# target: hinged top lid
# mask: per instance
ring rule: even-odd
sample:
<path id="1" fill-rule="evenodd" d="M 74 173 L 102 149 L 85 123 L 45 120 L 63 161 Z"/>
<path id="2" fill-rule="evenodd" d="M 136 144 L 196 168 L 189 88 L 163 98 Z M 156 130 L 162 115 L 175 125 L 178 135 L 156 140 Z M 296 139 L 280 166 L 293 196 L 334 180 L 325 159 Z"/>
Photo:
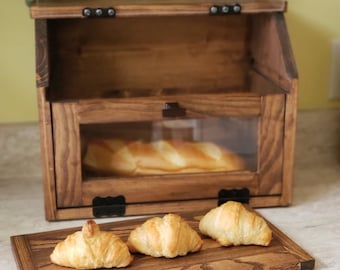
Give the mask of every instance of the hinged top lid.
<path id="1" fill-rule="evenodd" d="M 115 16 L 127 17 L 128 16 L 148 16 L 171 15 L 186 15 L 207 14 L 211 13 L 210 7 L 214 6 L 221 7 L 230 5 L 232 6 L 237 4 L 241 6 L 241 13 L 279 12 L 283 12 L 286 10 L 287 0 L 240 0 L 236 1 L 230 0 L 26 0 L 30 8 L 32 18 L 36 19 L 47 18 L 80 18 L 84 17 L 84 8 L 104 8 L 102 9 L 114 8 L 115 12 Z"/>

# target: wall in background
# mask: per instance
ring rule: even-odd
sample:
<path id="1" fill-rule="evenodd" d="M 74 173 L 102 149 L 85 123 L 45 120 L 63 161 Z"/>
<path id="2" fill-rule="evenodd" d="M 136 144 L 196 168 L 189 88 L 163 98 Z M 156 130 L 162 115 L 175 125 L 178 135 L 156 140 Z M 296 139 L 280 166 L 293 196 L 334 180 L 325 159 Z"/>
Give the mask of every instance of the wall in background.
<path id="1" fill-rule="evenodd" d="M 28 9 L 24 0 L 6 1 L 5 9 L 2 10 L 0 18 L 0 123 L 9 122 L 18 122 L 37 121 L 37 105 L 35 89 L 35 71 L 34 26 L 34 22 L 30 19 Z"/>
<path id="2" fill-rule="evenodd" d="M 328 96 L 330 64 L 331 60 L 331 43 L 333 39 L 340 38 L 340 17 L 339 13 L 340 7 L 340 0 L 332 0 L 324 1 L 316 0 L 288 0 L 287 22 L 299 72 L 299 109 L 317 109 L 340 108 L 340 100 L 329 100 Z M 0 49 L 0 123 L 37 121 L 37 107 L 35 87 L 35 79 L 34 25 L 33 21 L 29 16 L 29 12 L 24 0 L 6 2 L 6 12 L 2 12 L 0 19 L 0 32 L 1 36 Z"/>
<path id="3" fill-rule="evenodd" d="M 331 45 L 333 39 L 340 39 L 340 1 L 336 0 L 318 1 L 320 0 L 288 0 L 287 22 L 293 48 L 299 72 L 299 109 L 306 109 L 340 108 L 340 100 L 329 100 L 329 92 L 331 56 Z"/>

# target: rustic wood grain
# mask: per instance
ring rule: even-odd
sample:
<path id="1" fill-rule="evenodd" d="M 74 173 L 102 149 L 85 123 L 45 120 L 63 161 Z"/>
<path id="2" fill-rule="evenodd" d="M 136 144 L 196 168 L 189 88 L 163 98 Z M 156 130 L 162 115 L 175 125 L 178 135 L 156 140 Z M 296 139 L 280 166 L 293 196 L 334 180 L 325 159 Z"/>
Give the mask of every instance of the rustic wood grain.
<path id="1" fill-rule="evenodd" d="M 282 185 L 278 185 L 276 188 L 282 195 L 282 205 L 287 205 L 291 203 L 292 199 L 293 173 L 296 125 L 297 91 L 297 71 L 295 62 L 283 13 L 274 13 L 272 14 L 263 14 L 252 18 L 253 22 L 252 27 L 253 27 L 250 44 L 253 60 L 253 64 L 256 71 L 272 81 L 287 93 L 283 102 L 284 109 L 281 113 L 281 120 L 278 121 L 276 132 L 278 134 L 282 133 L 282 137 L 278 139 L 278 143 L 283 146 L 276 161 L 282 160 L 282 167 L 281 172 L 277 171 L 276 175 L 268 176 L 267 180 L 262 182 L 269 182 L 280 177 Z M 271 112 L 267 115 L 272 117 Z M 258 44 L 264 44 L 261 46 Z M 282 144 L 280 142 L 282 139 Z"/>
<path id="2" fill-rule="evenodd" d="M 11 242 L 13 254 L 14 254 L 15 258 L 17 258 L 16 262 L 19 269 L 36 270 L 36 269 L 32 260 L 31 259 L 33 256 L 29 241 L 26 237 L 11 237 Z"/>
<path id="3" fill-rule="evenodd" d="M 296 67 L 285 22 L 284 15 L 281 13 L 275 13 L 271 14 L 263 14 L 252 17 L 252 29 L 251 33 L 250 46 L 253 60 L 253 64 L 256 70 L 257 70 L 266 77 L 270 79 L 287 92 L 292 88 L 292 79 L 297 77 Z"/>
<path id="4" fill-rule="evenodd" d="M 95 196 L 107 196 L 124 195 L 131 203 L 147 203 L 150 198 L 149 192 L 153 190 L 153 200 L 157 201 L 180 200 L 216 197 L 219 190 L 229 188 L 239 188 L 248 187 L 254 195 L 262 192 L 258 188 L 257 174 L 248 172 L 239 173 L 188 174 L 183 182 L 183 175 L 173 175 L 152 177 L 128 178 L 107 177 L 103 178 L 85 178 L 85 174 L 82 174 L 81 145 L 80 138 L 86 134 L 80 134 L 80 124 L 91 123 L 129 121 L 146 121 L 161 120 L 161 110 L 164 106 L 164 101 L 158 102 L 159 98 L 155 99 L 160 106 L 156 106 L 152 98 L 138 102 L 133 99 L 128 99 L 109 101 L 70 102 L 56 103 L 52 105 L 54 129 L 54 149 L 56 165 L 56 188 L 58 207 L 69 207 L 90 205 Z M 258 116 L 260 112 L 261 99 L 258 95 L 248 94 L 226 94 L 217 99 L 215 95 L 179 97 L 180 103 L 184 108 L 188 108 L 188 117 L 199 116 L 207 117 L 228 115 L 245 116 Z M 89 110 L 89 104 L 93 106 Z M 196 112 L 191 115 L 191 111 Z"/>
<path id="5" fill-rule="evenodd" d="M 252 246 L 222 247 L 212 239 L 202 236 L 203 242 L 202 250 L 196 253 L 185 256 L 172 259 L 160 258 L 155 258 L 139 254 L 135 254 L 133 264 L 126 269 L 169 269 L 225 269 L 229 267 L 240 270 L 253 269 L 260 267 L 264 269 L 291 269 L 312 270 L 314 266 L 314 259 L 300 247 L 285 235 L 277 228 L 269 223 L 273 231 L 273 239 L 268 247 Z M 21 270 L 34 269 L 29 267 L 32 263 L 36 270 L 44 269 L 59 270 L 66 268 L 52 264 L 49 259 L 49 255 L 57 243 L 62 240 L 68 235 L 81 229 L 78 227 L 61 230 L 31 234 L 26 235 L 12 236 L 11 240 L 16 259 Z M 146 220 L 147 218 L 101 224 L 100 226 L 102 230 L 109 230 L 117 234 L 125 241 L 132 230 Z M 182 215 L 192 228 L 198 231 L 198 224 L 201 217 L 205 212 L 190 213 Z M 31 254 L 27 257 L 23 254 Z"/>
<path id="6" fill-rule="evenodd" d="M 37 88 L 37 100 L 39 116 L 40 143 L 41 147 L 42 166 L 43 180 L 44 200 L 45 216 L 47 220 L 54 220 L 56 217 L 56 211 L 57 207 L 56 202 L 56 189 L 55 182 L 56 184 L 54 161 L 54 149 L 53 140 L 54 136 L 53 131 L 53 122 L 52 118 L 51 105 L 46 99 L 46 88 Z"/>
<path id="7" fill-rule="evenodd" d="M 295 154 L 296 128 L 297 110 L 298 106 L 297 103 L 298 95 L 297 86 L 298 82 L 295 78 L 292 84 L 292 89 L 290 90 L 290 94 L 286 96 L 285 120 L 284 125 L 285 125 L 284 130 L 283 168 L 283 177 L 282 184 L 283 182 L 282 190 L 281 205 L 288 205 L 292 203 L 293 197 L 294 174 Z"/>
<path id="8" fill-rule="evenodd" d="M 76 106 L 72 103 L 69 107 L 67 103 L 52 103 L 53 119 L 53 127 L 54 151 L 56 182 L 56 190 L 57 206 L 62 207 L 66 206 L 70 207 L 75 206 L 79 206 L 81 202 L 82 176 L 81 171 L 81 158 L 80 141 L 79 124 L 76 115 Z"/>
<path id="9" fill-rule="evenodd" d="M 183 211 L 204 209 L 216 205 L 216 190 L 229 187 L 235 188 L 248 187 L 251 192 L 250 204 L 255 207 L 286 205 L 292 201 L 293 173 L 296 123 L 297 73 L 283 13 L 286 8 L 286 1 L 255 0 L 240 0 L 244 13 L 239 16 L 206 16 L 208 7 L 213 3 L 209 0 L 150 0 L 116 0 L 90 1 L 93 6 L 112 5 L 117 8 L 117 19 L 80 19 L 84 1 L 48 1 L 42 0 L 31 6 L 32 15 L 36 18 L 37 85 L 44 177 L 45 212 L 48 220 L 92 217 L 91 199 L 95 196 L 105 196 L 124 193 L 130 203 L 126 206 L 126 215 L 149 214 L 179 209 Z M 93 136 L 107 132 L 106 136 L 112 135 L 109 130 L 113 124 L 124 122 L 139 123 L 135 128 L 162 118 L 164 102 L 177 102 L 187 110 L 187 118 L 204 118 L 247 117 L 258 121 L 257 131 L 250 130 L 257 139 L 257 155 L 251 172 L 192 175 L 173 175 L 164 177 L 128 178 L 89 176 L 82 171 L 81 159 L 86 143 L 86 136 Z M 148 201 L 148 190 L 151 186 L 157 201 Z M 225 130 L 219 129 L 217 120 L 212 128 L 220 132 L 218 139 L 223 138 Z M 232 3 L 228 1 L 217 0 L 213 4 Z M 159 186 L 168 188 L 158 194 Z M 142 139 L 151 135 L 139 133 Z M 206 267 L 215 266 L 214 262 L 209 262 Z M 131 132 L 131 127 L 124 132 Z"/>
<path id="10" fill-rule="evenodd" d="M 247 93 L 243 94 L 234 94 L 202 95 L 191 95 L 166 96 L 143 98 L 115 99 L 110 99 L 102 100 L 98 99 L 92 100 L 84 100 L 76 103 L 79 120 L 80 124 L 101 123 L 131 121 L 154 121 L 163 120 L 162 111 L 166 102 L 177 102 L 181 107 L 186 109 L 186 117 L 193 118 L 221 117 L 226 115 L 231 116 L 258 116 L 261 112 L 261 96 Z"/>
<path id="11" fill-rule="evenodd" d="M 86 7 L 115 7 L 117 12 L 116 17 L 149 16 L 190 15 L 209 14 L 209 7 L 212 5 L 235 4 L 235 1 L 225 0 L 152 0 L 144 1 L 130 0 L 129 2 L 121 0 L 101 0 L 91 1 L 91 3 L 84 3 L 84 1 L 67 1 L 63 0 L 47 1 L 40 0 L 39 3 L 33 4 L 30 9 L 31 15 L 34 19 L 42 18 L 46 18 L 50 19 L 55 18 L 82 18 L 82 10 Z M 248 13 L 273 12 L 285 12 L 287 3 L 283 0 L 241 0 L 237 1 L 242 7 L 242 13 Z"/>
<path id="12" fill-rule="evenodd" d="M 217 198 L 210 199 L 188 200 L 179 201 L 155 202 L 127 204 L 125 210 L 125 216 L 131 216 L 150 215 L 174 212 L 182 213 L 196 211 L 201 211 L 210 209 L 217 206 Z M 85 206 L 78 208 L 61 208 L 57 209 L 56 214 L 56 220 L 84 219 L 89 218 L 94 218 L 93 210 L 92 206 Z M 280 205 L 281 199 L 280 195 L 270 195 L 266 196 L 250 197 L 250 205 L 253 207 L 271 207 Z"/>
<path id="13" fill-rule="evenodd" d="M 107 178 L 101 179 L 95 178 L 84 181 L 83 186 L 83 205 L 91 205 L 94 197 L 98 196 L 102 197 L 124 195 L 127 203 L 141 203 L 169 201 L 192 200 L 206 198 L 218 198 L 218 192 L 222 189 L 231 189 L 248 187 L 252 194 L 258 193 L 258 187 L 257 174 L 244 172 L 242 173 L 231 173 L 197 174 L 162 176 L 130 178 L 113 179 Z"/>
<path id="14" fill-rule="evenodd" d="M 184 16 L 182 17 L 167 17 L 118 19 L 113 21 L 104 19 L 92 20 L 53 20 L 49 22 L 51 41 L 51 49 L 54 61 L 51 79 L 51 96 L 53 100 L 118 97 L 125 94 L 132 95 L 143 95 L 147 91 L 153 94 L 159 92 L 163 95 L 176 91 L 181 94 L 187 89 L 193 93 L 200 89 L 225 91 L 231 88 L 234 92 L 246 89 L 246 80 L 249 63 L 246 49 L 247 31 L 247 16 L 219 17 L 196 17 Z"/>
<path id="15" fill-rule="evenodd" d="M 281 194 L 282 189 L 283 149 L 283 140 L 284 118 L 284 113 L 285 95 L 267 95 L 263 97 L 263 107 L 260 124 L 259 157 L 259 174 L 260 182 L 259 180 L 260 189 L 259 187 L 260 194 Z"/>
<path id="16" fill-rule="evenodd" d="M 38 88 L 41 87 L 47 87 L 49 84 L 49 63 L 48 40 L 48 35 L 47 24 L 46 20 L 40 19 L 39 20 L 35 20 L 35 33 L 36 55 L 36 85 Z"/>

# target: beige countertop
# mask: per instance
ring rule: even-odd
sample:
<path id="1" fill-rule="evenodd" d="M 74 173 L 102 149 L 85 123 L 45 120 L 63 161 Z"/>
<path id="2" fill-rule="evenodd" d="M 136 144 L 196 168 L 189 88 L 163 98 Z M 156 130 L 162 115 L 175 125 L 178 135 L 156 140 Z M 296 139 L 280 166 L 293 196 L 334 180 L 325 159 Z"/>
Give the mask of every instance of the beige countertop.
<path id="1" fill-rule="evenodd" d="M 316 261 L 315 269 L 340 270 L 340 115 L 340 111 L 319 111 L 317 112 L 299 112 L 298 124 L 294 192 L 293 204 L 288 207 L 268 208 L 257 210 L 310 254 Z M 0 215 L 1 219 L 0 240 L 0 269 L 12 270 L 17 269 L 15 261 L 11 251 L 10 236 L 45 231 L 83 225 L 83 220 L 72 221 L 47 222 L 44 217 L 39 135 L 37 124 L 29 124 L 13 125 L 0 125 Z M 122 218 L 98 219 L 98 223 L 119 220 Z"/>

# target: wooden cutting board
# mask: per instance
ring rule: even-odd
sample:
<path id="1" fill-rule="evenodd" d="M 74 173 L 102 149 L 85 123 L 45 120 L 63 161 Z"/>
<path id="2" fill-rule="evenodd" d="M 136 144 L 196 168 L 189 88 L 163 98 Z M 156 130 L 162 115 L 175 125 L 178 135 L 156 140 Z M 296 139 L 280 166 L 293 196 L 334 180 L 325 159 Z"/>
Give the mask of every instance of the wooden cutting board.
<path id="1" fill-rule="evenodd" d="M 204 243 L 201 251 L 182 257 L 178 257 L 173 259 L 159 258 L 155 258 L 143 255 L 135 254 L 133 264 L 126 269 L 131 269 L 148 270 L 155 269 L 159 270 L 163 269 L 180 270 L 178 269 L 195 270 L 203 269 L 210 270 L 214 269 L 223 270 L 227 269 L 240 270 L 269 269 L 293 270 L 297 269 L 308 270 L 314 269 L 315 260 L 277 228 L 267 221 L 273 231 L 273 239 L 268 247 L 254 246 L 222 247 L 211 239 L 202 236 Z M 12 249 L 19 269 L 24 270 L 66 270 L 71 268 L 60 267 L 51 263 L 49 257 L 57 243 L 68 235 L 81 229 L 80 227 L 31 234 L 12 236 L 11 239 Z M 129 234 L 132 229 L 144 222 L 147 218 L 100 224 L 101 230 L 109 230 L 114 232 L 126 241 Z M 189 214 L 180 214 L 197 232 L 199 220 L 203 216 L 198 213 L 191 213 Z"/>

